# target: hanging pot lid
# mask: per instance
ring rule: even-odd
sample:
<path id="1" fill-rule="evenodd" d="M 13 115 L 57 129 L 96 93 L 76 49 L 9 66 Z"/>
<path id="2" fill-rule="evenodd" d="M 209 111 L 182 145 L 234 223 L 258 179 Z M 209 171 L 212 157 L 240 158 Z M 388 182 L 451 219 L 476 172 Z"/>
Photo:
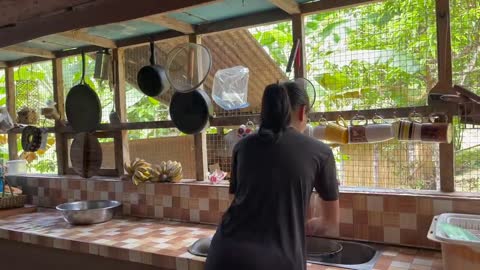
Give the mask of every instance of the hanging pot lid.
<path id="1" fill-rule="evenodd" d="M 211 68 L 212 62 L 211 55 L 209 49 L 203 45 L 192 43 L 186 43 L 177 46 L 169 52 L 167 60 L 166 71 L 166 76 L 169 81 L 171 86 L 177 91 L 183 93 L 192 91 L 198 88 L 206 79 Z"/>

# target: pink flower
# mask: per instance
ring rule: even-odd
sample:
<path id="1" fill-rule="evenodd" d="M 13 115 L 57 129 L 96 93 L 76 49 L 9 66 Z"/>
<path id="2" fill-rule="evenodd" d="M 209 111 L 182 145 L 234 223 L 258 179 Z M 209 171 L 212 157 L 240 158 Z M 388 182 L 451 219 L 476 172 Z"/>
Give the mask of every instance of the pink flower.
<path id="1" fill-rule="evenodd" d="M 217 169 L 213 173 L 209 174 L 208 178 L 209 180 L 212 184 L 216 184 L 220 182 L 225 178 L 226 174 L 226 173 L 222 171 Z"/>

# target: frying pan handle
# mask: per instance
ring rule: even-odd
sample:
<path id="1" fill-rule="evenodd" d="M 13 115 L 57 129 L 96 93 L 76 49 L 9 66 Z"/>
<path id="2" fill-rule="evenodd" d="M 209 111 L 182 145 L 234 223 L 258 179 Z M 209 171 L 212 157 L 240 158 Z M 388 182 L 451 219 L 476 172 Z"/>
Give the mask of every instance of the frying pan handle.
<path id="1" fill-rule="evenodd" d="M 155 51 L 155 45 L 153 41 L 151 41 L 150 44 L 150 63 L 151 65 L 155 65 L 156 64 Z"/>
<path id="2" fill-rule="evenodd" d="M 189 57 L 188 74 L 190 82 L 193 82 L 195 78 L 194 79 L 195 73 L 195 69 L 194 71 L 195 66 L 195 62 L 196 58 L 195 52 L 196 51 L 193 50 L 189 51 Z"/>
<path id="3" fill-rule="evenodd" d="M 82 62 L 82 75 L 80 83 L 85 83 L 85 71 L 86 73 L 85 67 L 86 63 L 85 62 L 85 53 L 83 50 L 81 54 Z"/>
<path id="4" fill-rule="evenodd" d="M 288 62 L 286 70 L 286 72 L 291 72 L 293 63 L 294 61 L 297 57 L 297 53 L 299 48 L 300 40 L 301 39 L 297 39 L 294 44 L 291 51 Z"/>

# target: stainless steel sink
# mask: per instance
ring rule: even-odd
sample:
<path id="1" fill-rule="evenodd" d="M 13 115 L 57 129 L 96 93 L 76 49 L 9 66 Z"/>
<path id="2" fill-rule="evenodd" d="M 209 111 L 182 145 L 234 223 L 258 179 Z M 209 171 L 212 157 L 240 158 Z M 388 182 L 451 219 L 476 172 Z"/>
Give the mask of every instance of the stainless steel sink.
<path id="1" fill-rule="evenodd" d="M 380 254 L 374 247 L 364 244 L 355 242 L 338 240 L 338 243 L 342 246 L 342 250 L 340 252 L 333 254 L 320 255 L 312 254 L 307 248 L 307 261 L 310 263 L 340 267 L 348 269 L 363 270 L 372 270 L 380 255 Z M 314 247 L 317 245 L 322 246 L 324 242 L 332 240 L 323 238 L 311 237 L 307 237 L 307 247 Z"/>
<path id="2" fill-rule="evenodd" d="M 380 255 L 380 253 L 374 248 L 365 244 L 355 242 L 338 240 L 338 241 L 323 238 L 311 237 L 307 237 L 306 241 L 307 251 L 307 259 L 308 263 L 326 265 L 357 270 L 372 270 Z M 188 251 L 192 254 L 199 256 L 206 257 L 210 246 L 211 238 L 202 238 L 197 241 L 188 248 Z"/>

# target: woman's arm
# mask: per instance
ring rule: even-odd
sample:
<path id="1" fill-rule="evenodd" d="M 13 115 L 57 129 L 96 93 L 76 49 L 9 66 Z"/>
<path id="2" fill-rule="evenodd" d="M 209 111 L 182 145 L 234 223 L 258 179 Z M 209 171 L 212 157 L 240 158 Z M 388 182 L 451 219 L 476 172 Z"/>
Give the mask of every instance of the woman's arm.
<path id="1" fill-rule="evenodd" d="M 307 222 L 307 235 L 315 235 L 322 236 L 320 235 L 336 236 L 338 235 L 339 225 L 339 194 L 335 160 L 332 151 L 324 161 L 320 170 L 317 175 L 314 185 L 319 196 L 312 198 L 310 207 L 313 211 L 313 214 Z"/>
<path id="2" fill-rule="evenodd" d="M 338 236 L 339 230 L 339 200 L 331 201 L 327 201 L 321 199 L 315 200 L 317 204 L 310 206 L 319 211 L 314 211 L 313 215 L 307 222 L 307 228 L 306 233 L 307 235 L 324 236 Z"/>

